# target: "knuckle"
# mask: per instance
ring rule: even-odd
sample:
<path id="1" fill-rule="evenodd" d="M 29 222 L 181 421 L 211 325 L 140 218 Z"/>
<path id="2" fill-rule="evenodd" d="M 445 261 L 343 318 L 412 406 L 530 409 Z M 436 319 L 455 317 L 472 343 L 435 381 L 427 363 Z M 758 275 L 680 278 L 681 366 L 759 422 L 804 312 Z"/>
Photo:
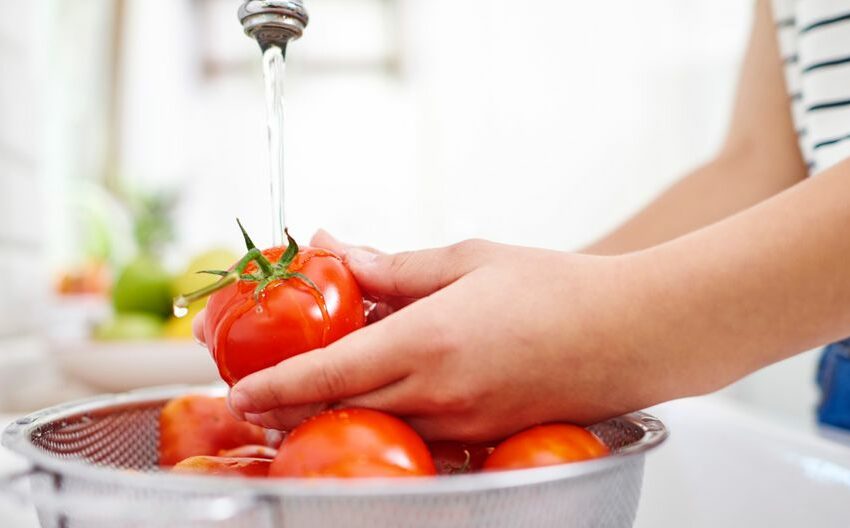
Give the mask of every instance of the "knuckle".
<path id="1" fill-rule="evenodd" d="M 391 290 L 394 295 L 400 295 L 402 288 L 402 284 L 410 272 L 410 268 L 414 260 L 414 254 L 410 252 L 405 252 L 392 255 L 389 264 L 389 275 L 392 281 L 391 286 Z"/>
<path id="2" fill-rule="evenodd" d="M 467 420 L 458 425 L 458 439 L 464 441 L 471 443 L 482 443 L 499 437 L 494 435 L 489 430 L 486 425 L 482 423 L 478 423 L 474 421 Z"/>
<path id="3" fill-rule="evenodd" d="M 488 435 L 488 430 L 481 420 L 473 418 L 454 416 L 449 417 L 434 415 L 416 420 L 409 420 L 410 425 L 427 441 L 441 441 L 482 442 L 488 440 L 492 440 L 492 436 Z"/>
<path id="4" fill-rule="evenodd" d="M 448 254 L 451 260 L 463 262 L 466 262 L 476 258 L 489 248 L 490 243 L 484 240 L 478 239 L 468 239 L 455 244 L 447 248 Z"/>
<path id="5" fill-rule="evenodd" d="M 275 366 L 270 373 L 266 373 L 260 378 L 261 382 L 261 391 L 265 394 L 263 410 L 284 406 L 286 403 L 286 399 L 280 390 L 280 386 L 276 381 L 278 377 L 275 372 L 280 366 Z"/>
<path id="6" fill-rule="evenodd" d="M 389 266 L 391 272 L 398 274 L 406 271 L 410 264 L 413 257 L 413 252 L 401 252 L 403 253 L 398 253 L 391 256 Z"/>
<path id="7" fill-rule="evenodd" d="M 271 422 L 285 430 L 290 430 L 296 427 L 307 419 L 317 414 L 327 407 L 324 405 L 305 405 L 287 409 L 280 409 L 274 412 L 271 417 Z"/>
<path id="8" fill-rule="evenodd" d="M 315 377 L 316 393 L 319 398 L 326 401 L 340 397 L 345 389 L 345 377 L 336 365 L 331 362 L 322 362 Z"/>
<path id="9" fill-rule="evenodd" d="M 419 331 L 427 340 L 428 345 L 417 349 L 426 357 L 420 359 L 428 361 L 434 364 L 444 364 L 450 361 L 452 355 L 461 348 L 463 340 L 460 336 L 460 332 L 456 330 L 449 318 L 437 313 L 421 318 L 420 323 L 422 325 Z"/>
<path id="10" fill-rule="evenodd" d="M 431 399 L 432 406 L 439 411 L 454 414 L 463 414 L 474 408 L 473 396 L 463 389 L 443 389 L 432 394 Z"/>
<path id="11" fill-rule="evenodd" d="M 452 358 L 458 348 L 456 340 L 452 331 L 447 328 L 434 328 L 429 334 L 432 341 L 428 356 L 436 364 L 443 364 L 450 363 Z"/>

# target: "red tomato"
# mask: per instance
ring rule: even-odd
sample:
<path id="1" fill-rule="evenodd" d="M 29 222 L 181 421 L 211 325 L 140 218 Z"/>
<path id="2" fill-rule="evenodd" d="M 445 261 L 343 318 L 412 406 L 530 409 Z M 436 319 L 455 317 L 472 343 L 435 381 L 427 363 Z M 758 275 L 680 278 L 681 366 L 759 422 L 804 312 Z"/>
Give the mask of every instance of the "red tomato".
<path id="1" fill-rule="evenodd" d="M 442 475 L 449 475 L 462 474 L 480 471 L 484 466 L 485 461 L 494 450 L 492 446 L 481 444 L 471 445 L 454 442 L 435 442 L 428 445 L 438 473 Z"/>
<path id="2" fill-rule="evenodd" d="M 218 454 L 219 457 L 228 458 L 254 458 L 272 460 L 277 456 L 277 450 L 271 447 L 260 445 L 247 445 L 233 449 L 220 451 Z"/>
<path id="3" fill-rule="evenodd" d="M 436 471 L 428 449 L 424 442 L 412 428 L 398 418 L 375 411 L 363 409 L 345 409 L 326 412 L 308 420 L 293 430 L 284 440 L 269 473 L 271 477 L 332 477 L 336 478 L 375 477 L 425 476 L 435 475 Z"/>
<path id="4" fill-rule="evenodd" d="M 225 457 L 198 456 L 189 458 L 180 462 L 171 469 L 176 473 L 220 476 L 262 478 L 267 477 L 271 463 L 268 459 Z"/>
<path id="5" fill-rule="evenodd" d="M 350 478 L 384 478 L 407 477 L 417 476 L 417 473 L 410 471 L 398 466 L 379 462 L 359 460 L 349 460 L 326 467 L 323 471 L 321 475 L 313 475 L 317 477 Z"/>
<path id="6" fill-rule="evenodd" d="M 260 445 L 266 443 L 266 434 L 263 428 L 235 419 L 229 412 L 224 398 L 214 398 L 203 396 L 185 396 L 173 400 L 164 407 L 160 416 L 160 438 L 159 442 L 160 466 L 172 466 L 185 459 L 196 456 L 214 456 L 222 451 L 253 444 Z"/>
<path id="7" fill-rule="evenodd" d="M 269 249 L 260 254 L 245 234 L 249 252 L 237 266 L 235 272 L 218 272 L 225 277 L 209 299 L 204 322 L 205 341 L 217 364 L 222 379 L 231 386 L 250 374 L 273 366 L 290 357 L 325 346 L 364 326 L 365 320 L 362 294 L 354 277 L 339 257 L 327 251 L 307 247 L 299 249 L 294 240 L 289 239 L 289 246 Z M 240 278 L 235 284 L 225 276 L 237 272 Z M 201 296 L 194 293 L 183 300 L 194 300 Z"/>
<path id="8" fill-rule="evenodd" d="M 484 464 L 484 470 L 506 470 L 532 468 L 555 465 L 592 459 L 609 455 L 609 449 L 594 435 L 581 427 L 565 424 L 551 424 L 533 427 L 508 438 L 497 447 Z"/>

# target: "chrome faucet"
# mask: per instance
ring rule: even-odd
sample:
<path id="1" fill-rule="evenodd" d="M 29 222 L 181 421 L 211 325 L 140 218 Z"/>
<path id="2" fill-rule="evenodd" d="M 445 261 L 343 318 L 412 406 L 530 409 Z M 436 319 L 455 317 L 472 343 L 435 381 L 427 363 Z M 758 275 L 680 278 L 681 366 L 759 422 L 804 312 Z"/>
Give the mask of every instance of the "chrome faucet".
<path id="1" fill-rule="evenodd" d="M 288 41 L 300 38 L 309 21 L 309 17 L 302 0 L 246 0 L 239 9 L 239 18 L 247 35 L 255 39 L 263 50 L 275 45 L 285 50 Z"/>

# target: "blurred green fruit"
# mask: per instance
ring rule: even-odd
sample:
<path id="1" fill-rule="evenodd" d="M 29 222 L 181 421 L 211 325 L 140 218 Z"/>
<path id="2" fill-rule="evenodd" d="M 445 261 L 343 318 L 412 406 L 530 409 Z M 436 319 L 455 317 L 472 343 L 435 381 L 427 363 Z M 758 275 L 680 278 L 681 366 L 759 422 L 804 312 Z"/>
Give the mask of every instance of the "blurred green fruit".
<path id="1" fill-rule="evenodd" d="M 146 313 L 119 313 L 110 321 L 95 329 L 94 338 L 100 341 L 118 341 L 147 340 L 160 338 L 163 334 L 164 322 L 157 316 Z"/>
<path id="2" fill-rule="evenodd" d="M 200 271 L 219 270 L 227 270 L 239 260 L 239 256 L 226 249 L 214 249 L 201 254 L 192 259 L 185 271 L 174 279 L 171 292 L 173 297 L 193 292 L 214 283 L 219 278 L 212 275 L 199 274 Z M 193 304 L 189 309 L 195 312 L 206 305 L 206 299 Z"/>
<path id="3" fill-rule="evenodd" d="M 140 256 L 123 269 L 113 289 L 113 304 L 116 312 L 123 313 L 142 312 L 159 316 L 164 319 L 168 317 L 172 310 L 171 277 L 156 259 L 149 256 Z"/>

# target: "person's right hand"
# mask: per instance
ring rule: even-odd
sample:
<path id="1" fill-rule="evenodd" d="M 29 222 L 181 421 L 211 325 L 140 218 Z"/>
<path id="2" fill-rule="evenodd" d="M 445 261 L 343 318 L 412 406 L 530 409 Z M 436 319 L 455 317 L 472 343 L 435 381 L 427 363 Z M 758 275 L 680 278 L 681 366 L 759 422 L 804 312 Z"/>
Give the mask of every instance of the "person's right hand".
<path id="1" fill-rule="evenodd" d="M 387 255 L 366 248 L 344 245 L 321 231 L 312 243 L 342 255 L 366 294 L 377 303 L 376 322 L 324 348 L 300 355 L 244 379 L 231 390 L 230 402 L 235 411 L 253 423 L 285 431 L 329 405 L 368 407 L 404 417 L 426 438 L 476 441 L 499 438 L 533 424 L 554 421 L 589 423 L 650 405 L 670 396 L 664 383 L 645 383 L 670 366 L 650 359 L 650 350 L 630 350 L 628 337 L 641 306 L 639 298 L 630 294 L 634 271 L 627 257 L 592 257 L 473 241 L 439 249 Z"/>

